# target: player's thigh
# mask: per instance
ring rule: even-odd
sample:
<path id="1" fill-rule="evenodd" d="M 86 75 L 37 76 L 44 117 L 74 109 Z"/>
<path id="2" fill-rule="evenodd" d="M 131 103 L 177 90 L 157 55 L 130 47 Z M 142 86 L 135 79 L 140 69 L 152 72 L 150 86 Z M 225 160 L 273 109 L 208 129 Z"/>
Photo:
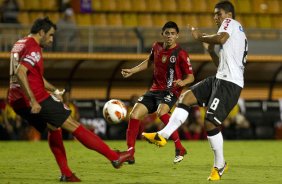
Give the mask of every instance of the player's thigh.
<path id="1" fill-rule="evenodd" d="M 181 95 L 179 98 L 179 103 L 185 104 L 185 105 L 189 106 L 194 105 L 198 103 L 198 101 L 193 92 L 191 91 L 193 90 L 188 90 L 182 94 Z"/>
<path id="2" fill-rule="evenodd" d="M 187 91 L 186 95 L 185 99 L 187 102 L 192 104 L 185 104 L 188 105 L 194 105 L 195 103 L 195 97 L 199 106 L 203 106 L 203 107 L 207 106 L 210 96 L 212 92 L 212 86 L 215 80 L 215 76 L 211 76 L 213 77 L 209 77 L 190 87 L 191 91 Z"/>
<path id="3" fill-rule="evenodd" d="M 206 114 L 206 119 L 213 123 L 217 125 L 221 125 L 222 123 L 226 118 L 232 109 L 237 103 L 242 89 L 241 87 L 233 83 L 226 81 L 217 79 L 213 86 L 213 88 L 211 96 L 208 103 Z"/>
<path id="4" fill-rule="evenodd" d="M 159 105 L 157 111 L 157 116 L 160 117 L 165 114 L 167 114 L 170 110 L 171 108 L 168 104 L 162 103 L 160 104 Z"/>
<path id="5" fill-rule="evenodd" d="M 131 112 L 130 113 L 130 118 L 133 119 L 142 119 L 148 114 L 148 110 L 146 106 L 144 104 L 140 103 L 137 102 L 134 106 Z"/>

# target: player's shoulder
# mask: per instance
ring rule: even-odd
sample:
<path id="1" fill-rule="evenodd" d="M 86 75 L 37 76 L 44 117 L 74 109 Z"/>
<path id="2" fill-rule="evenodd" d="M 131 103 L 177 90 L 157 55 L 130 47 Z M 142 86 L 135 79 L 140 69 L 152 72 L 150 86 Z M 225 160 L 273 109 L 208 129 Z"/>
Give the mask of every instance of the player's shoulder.
<path id="1" fill-rule="evenodd" d="M 163 43 L 164 42 L 154 42 L 152 47 L 154 47 L 152 48 L 162 47 Z"/>
<path id="2" fill-rule="evenodd" d="M 188 52 L 180 46 L 179 45 L 177 46 L 179 47 L 175 48 L 179 50 L 179 54 L 182 55 L 186 55 L 187 57 L 188 53 Z"/>
<path id="3" fill-rule="evenodd" d="M 14 44 L 12 49 L 11 52 L 21 52 L 26 46 L 27 41 L 26 37 L 24 38 L 22 38 L 16 41 L 15 44 Z"/>
<path id="4" fill-rule="evenodd" d="M 241 23 L 234 19 L 230 18 L 225 18 L 222 24 L 225 26 L 232 25 L 238 26 L 236 25 L 241 26 Z"/>

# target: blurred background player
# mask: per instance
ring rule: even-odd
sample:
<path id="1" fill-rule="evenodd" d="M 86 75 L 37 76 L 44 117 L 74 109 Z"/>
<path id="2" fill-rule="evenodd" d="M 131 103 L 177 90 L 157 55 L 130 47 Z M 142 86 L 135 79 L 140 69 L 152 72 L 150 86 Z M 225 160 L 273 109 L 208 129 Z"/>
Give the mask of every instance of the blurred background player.
<path id="1" fill-rule="evenodd" d="M 187 52 L 180 47 L 176 42 L 179 36 L 179 28 L 175 22 L 169 21 L 162 27 L 162 35 L 164 42 L 156 42 L 153 46 L 150 54 L 148 58 L 138 65 L 130 69 L 122 69 L 121 74 L 126 78 L 134 74 L 148 69 L 152 64 L 154 68 L 153 75 L 153 84 L 150 89 L 142 96 L 138 100 L 130 114 L 130 118 L 127 131 L 127 144 L 129 149 L 134 148 L 140 125 L 140 121 L 147 115 L 157 111 L 157 115 L 165 125 L 168 123 L 170 116 L 169 114 L 170 110 L 176 102 L 184 86 L 190 84 L 194 81 L 194 77 L 191 64 Z M 174 163 L 179 163 L 187 152 L 180 142 L 179 136 L 176 130 L 171 137 L 175 144 L 176 155 L 175 155 Z M 134 157 L 128 163 L 135 163 Z"/>
<path id="2" fill-rule="evenodd" d="M 223 1 L 216 4 L 214 10 L 214 19 L 219 29 L 217 34 L 208 35 L 199 31 L 199 30 L 191 26 L 192 36 L 198 41 L 207 43 L 206 47 L 213 61 L 218 68 L 217 71 L 216 76 L 209 77 L 197 84 L 191 87 L 191 89 L 184 93 L 180 100 L 178 106 L 173 113 L 167 126 L 157 133 L 143 133 L 144 137 L 150 142 L 163 146 L 166 144 L 166 139 L 185 122 L 189 114 L 188 111 L 194 105 L 207 106 L 205 121 L 205 128 L 207 132 L 209 142 L 214 153 L 214 164 L 210 175 L 207 180 L 220 180 L 223 174 L 227 169 L 227 165 L 224 158 L 223 151 L 223 139 L 220 127 L 232 109 L 237 103 L 242 89 L 244 85 L 244 67 L 246 63 L 246 59 L 248 48 L 247 39 L 241 24 L 235 20 L 235 13 L 234 6 L 228 1 Z M 215 54 L 214 46 L 215 44 L 220 45 L 219 55 Z"/>
<path id="3" fill-rule="evenodd" d="M 12 48 L 10 62 L 10 86 L 8 98 L 10 105 L 14 108 L 15 112 L 25 119 L 38 130 L 42 133 L 48 126 L 49 132 L 48 141 L 52 151 L 60 168 L 62 176 L 61 175 L 60 181 L 76 182 L 81 180 L 75 176 L 68 166 L 66 154 L 62 139 L 62 135 L 60 127 L 72 133 L 73 136 L 86 147 L 92 150 L 94 150 L 105 156 L 112 164 L 116 168 L 121 167 L 122 163 L 128 159 L 131 155 L 130 151 L 123 152 L 113 151 L 96 135 L 85 128 L 70 116 L 71 112 L 67 106 L 61 102 L 63 93 L 64 92 L 57 89 L 44 78 L 44 72 L 42 52 L 42 48 L 44 48 L 52 45 L 54 34 L 57 26 L 47 17 L 37 19 L 33 24 L 30 31 L 30 35 L 17 41 Z"/>

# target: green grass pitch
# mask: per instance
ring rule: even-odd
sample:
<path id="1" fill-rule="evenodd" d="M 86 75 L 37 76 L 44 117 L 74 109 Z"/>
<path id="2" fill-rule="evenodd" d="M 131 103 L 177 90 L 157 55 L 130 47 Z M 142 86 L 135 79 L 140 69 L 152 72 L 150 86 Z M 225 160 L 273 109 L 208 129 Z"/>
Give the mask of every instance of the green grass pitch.
<path id="1" fill-rule="evenodd" d="M 66 141 L 65 145 L 69 161 L 69 165 L 76 174 L 84 183 L 111 184 L 171 184 L 201 184 L 210 183 L 212 182 L 206 181 L 213 163 L 213 154 L 207 141 L 183 141 L 184 146 L 188 149 L 188 154 L 180 164 L 173 164 L 174 152 L 174 146 L 171 140 L 164 148 L 159 148 L 144 141 L 138 141 L 136 148 L 136 165 L 130 165 L 125 164 L 122 168 L 117 170 L 113 168 L 108 160 L 96 152 L 86 149 L 76 141 Z M 222 180 L 215 183 L 238 184 L 282 184 L 282 141 L 225 141 L 225 158 L 229 165 L 229 171 L 223 175 Z M 24 184 L 59 183 L 58 180 L 60 173 L 46 141 L 40 142 L 0 142 L 0 184 Z M 126 145 L 125 141 L 106 141 L 111 147 L 122 150 L 126 149 Z"/>

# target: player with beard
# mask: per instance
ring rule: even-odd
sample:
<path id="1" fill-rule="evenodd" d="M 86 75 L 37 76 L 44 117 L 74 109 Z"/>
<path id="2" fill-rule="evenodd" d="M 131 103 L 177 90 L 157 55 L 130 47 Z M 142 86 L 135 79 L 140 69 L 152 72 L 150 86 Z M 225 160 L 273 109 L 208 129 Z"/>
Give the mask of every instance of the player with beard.
<path id="1" fill-rule="evenodd" d="M 120 168 L 123 162 L 125 162 L 132 154 L 131 150 L 123 152 L 114 151 L 107 145 L 96 135 L 85 128 L 70 116 L 71 112 L 62 101 L 62 97 L 63 91 L 61 91 L 47 81 L 44 77 L 44 70 L 43 63 L 42 48 L 51 46 L 53 41 L 54 34 L 57 26 L 47 17 L 37 19 L 33 24 L 30 31 L 30 35 L 17 41 L 12 48 L 10 62 L 10 85 L 8 97 L 9 101 L 15 112 L 25 119 L 40 132 L 43 132 L 47 127 L 49 130 L 48 140 L 51 150 L 54 155 L 62 174 L 60 180 L 66 182 L 77 182 L 81 180 L 74 175 L 68 165 L 66 154 L 62 139 L 61 127 L 62 128 L 68 131 L 81 143 L 86 147 L 103 155 L 109 160 L 110 160 L 114 168 Z"/>

